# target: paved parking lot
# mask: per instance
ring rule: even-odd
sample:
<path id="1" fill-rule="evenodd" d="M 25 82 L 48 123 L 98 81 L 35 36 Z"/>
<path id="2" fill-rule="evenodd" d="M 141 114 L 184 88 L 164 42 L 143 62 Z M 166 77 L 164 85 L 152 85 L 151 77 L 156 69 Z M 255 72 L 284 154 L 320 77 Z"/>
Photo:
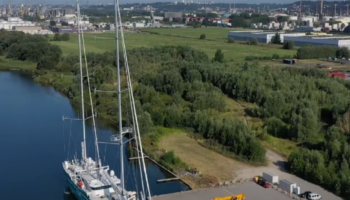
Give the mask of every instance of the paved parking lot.
<path id="1" fill-rule="evenodd" d="M 290 197 L 276 190 L 271 188 L 267 189 L 253 182 L 249 182 L 247 183 L 241 184 L 234 186 L 227 187 L 213 188 L 198 190 L 189 191 L 170 194 L 152 197 L 153 200 L 206 200 L 210 200 L 215 197 L 229 196 L 230 195 L 244 193 L 246 196 L 246 200 L 293 200 Z"/>
<path id="2" fill-rule="evenodd" d="M 258 176 L 258 175 L 262 176 L 263 171 L 273 175 L 277 175 L 280 181 L 282 179 L 287 179 L 292 182 L 296 183 L 300 187 L 301 193 L 306 191 L 310 191 L 321 195 L 323 200 L 341 200 L 343 199 L 317 185 L 309 182 L 287 172 L 285 165 L 286 163 L 282 157 L 275 153 L 269 150 L 268 149 L 266 154 L 270 162 L 268 166 L 256 167 L 248 167 L 250 166 L 243 167 L 239 170 L 235 172 L 238 179 L 239 178 L 250 178 L 253 176 Z"/>

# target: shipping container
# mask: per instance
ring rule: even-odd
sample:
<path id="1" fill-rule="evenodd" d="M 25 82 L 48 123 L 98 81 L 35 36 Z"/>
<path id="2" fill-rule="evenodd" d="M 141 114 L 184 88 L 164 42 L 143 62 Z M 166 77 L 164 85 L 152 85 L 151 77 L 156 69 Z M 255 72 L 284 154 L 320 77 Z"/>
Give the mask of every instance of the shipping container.
<path id="1" fill-rule="evenodd" d="M 289 193 L 292 193 L 293 192 L 293 188 L 297 187 L 296 186 L 296 183 L 294 183 L 286 179 L 283 179 L 279 181 L 279 187 L 283 190 Z"/>
<path id="2" fill-rule="evenodd" d="M 278 183 L 278 176 L 270 174 L 269 173 L 263 172 L 263 179 L 268 182 L 273 184 Z"/>

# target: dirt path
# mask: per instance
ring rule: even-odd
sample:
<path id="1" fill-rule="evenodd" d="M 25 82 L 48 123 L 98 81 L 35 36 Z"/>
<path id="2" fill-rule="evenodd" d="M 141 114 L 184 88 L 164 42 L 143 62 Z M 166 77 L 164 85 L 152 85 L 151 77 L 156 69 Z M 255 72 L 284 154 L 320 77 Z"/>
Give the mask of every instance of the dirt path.
<path id="1" fill-rule="evenodd" d="M 266 156 L 268 160 L 268 165 L 266 166 L 259 167 L 255 167 L 243 164 L 240 164 L 239 169 L 234 172 L 237 178 L 251 178 L 258 175 L 262 175 L 262 172 L 269 172 L 273 174 L 286 173 L 286 165 L 285 167 L 286 162 L 284 158 L 281 156 L 270 150 L 268 150 L 267 149 Z"/>

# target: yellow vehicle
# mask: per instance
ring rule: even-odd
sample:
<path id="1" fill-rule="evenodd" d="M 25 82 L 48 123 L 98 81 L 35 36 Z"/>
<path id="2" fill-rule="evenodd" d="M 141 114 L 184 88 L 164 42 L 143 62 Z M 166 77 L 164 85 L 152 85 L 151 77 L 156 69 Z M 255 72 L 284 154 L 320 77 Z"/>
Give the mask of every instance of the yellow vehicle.
<path id="1" fill-rule="evenodd" d="M 246 194 L 237 194 L 239 195 L 234 195 L 223 197 L 216 197 L 211 200 L 242 200 L 246 198 L 245 195 Z"/>

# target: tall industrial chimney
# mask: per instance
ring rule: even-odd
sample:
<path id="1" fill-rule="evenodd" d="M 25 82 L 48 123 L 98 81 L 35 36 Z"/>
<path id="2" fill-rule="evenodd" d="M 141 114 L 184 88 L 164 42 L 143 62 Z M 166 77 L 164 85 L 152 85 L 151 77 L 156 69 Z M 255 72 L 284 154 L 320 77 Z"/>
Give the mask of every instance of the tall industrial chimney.
<path id="1" fill-rule="evenodd" d="M 302 1 L 300 1 L 299 15 L 299 18 L 301 18 L 302 5 Z"/>
<path id="2" fill-rule="evenodd" d="M 321 0 L 321 5 L 320 14 L 323 15 L 323 0 Z"/>

